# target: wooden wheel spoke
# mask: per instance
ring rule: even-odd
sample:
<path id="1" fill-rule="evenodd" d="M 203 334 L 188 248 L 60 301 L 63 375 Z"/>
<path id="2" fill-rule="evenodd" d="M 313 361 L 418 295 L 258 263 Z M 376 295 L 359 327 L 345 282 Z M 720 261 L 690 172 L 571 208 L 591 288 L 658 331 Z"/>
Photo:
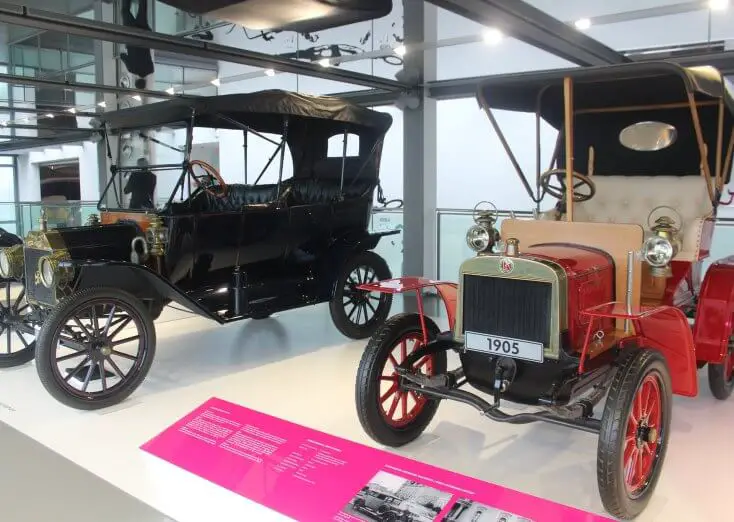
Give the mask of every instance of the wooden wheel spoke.
<path id="1" fill-rule="evenodd" d="M 135 341 L 140 339 L 140 335 L 133 335 L 135 336 L 128 337 L 118 341 L 113 342 L 110 344 L 113 348 L 114 347 L 130 342 Z"/>
<path id="2" fill-rule="evenodd" d="M 388 390 L 388 391 L 383 394 L 380 398 L 380 404 L 382 404 L 389 398 L 398 391 L 398 387 L 397 383 L 394 383 Z"/>
<path id="3" fill-rule="evenodd" d="M 357 305 L 353 303 L 354 302 L 350 300 L 350 302 L 346 304 L 352 304 L 352 306 L 351 310 L 348 315 L 348 320 L 350 320 L 351 322 L 352 317 L 357 309 Z"/>
<path id="4" fill-rule="evenodd" d="M 119 352 L 119 351 L 112 349 L 110 355 L 114 355 L 120 357 L 130 360 L 135 361 L 137 361 L 137 357 L 131 355 L 123 352 Z"/>
<path id="5" fill-rule="evenodd" d="M 116 309 L 116 305 L 113 305 L 107 317 L 107 320 L 105 326 L 103 330 L 103 336 L 107 336 L 109 332 Z"/>
<path id="6" fill-rule="evenodd" d="M 73 316 L 72 320 L 75 322 L 75 323 L 82 331 L 88 338 L 92 337 L 92 333 L 87 329 L 85 325 L 83 325 L 77 316 Z"/>
<path id="7" fill-rule="evenodd" d="M 21 341 L 23 344 L 25 348 L 28 348 L 30 346 L 28 342 L 24 337 L 22 333 L 18 330 L 15 330 L 15 332 L 17 336 Z"/>
<path id="8" fill-rule="evenodd" d="M 402 394 L 399 391 L 396 393 L 387 415 L 389 419 L 393 419 L 394 417 L 395 412 L 399 404 L 400 400 Z"/>
<path id="9" fill-rule="evenodd" d="M 12 309 L 17 313 L 19 312 L 18 307 L 25 296 L 25 287 L 23 287 L 20 292 L 13 305 L 12 304 Z"/>
<path id="10" fill-rule="evenodd" d="M 124 381 L 125 375 L 121 370 L 117 364 L 108 356 L 106 360 L 110 365 L 114 371 L 122 381 L 123 379 Z"/>
<path id="11" fill-rule="evenodd" d="M 76 367 L 69 372 L 67 374 L 64 378 L 64 381 L 68 382 L 71 378 L 76 376 L 76 375 L 83 367 L 87 362 L 91 360 L 91 358 L 88 354 Z"/>
<path id="12" fill-rule="evenodd" d="M 77 351 L 70 354 L 64 355 L 66 356 L 57 357 L 56 360 L 57 363 L 72 359 L 78 357 L 82 356 L 87 355 L 86 352 Z"/>
<path id="13" fill-rule="evenodd" d="M 78 352 L 83 352 L 87 350 L 87 346 L 81 342 L 73 339 L 69 339 L 65 337 L 59 337 L 59 345 L 68 348 L 72 349 Z"/>
<path id="14" fill-rule="evenodd" d="M 104 359 L 97 361 L 97 365 L 99 369 L 102 388 L 102 391 L 107 391 L 107 381 L 106 372 L 104 364 Z"/>
<path id="15" fill-rule="evenodd" d="M 92 362 L 89 366 L 83 383 L 81 391 L 86 392 L 90 383 L 92 374 L 93 374 L 94 369 L 97 365 L 96 364 Z"/>
<path id="16" fill-rule="evenodd" d="M 132 323 L 132 318 L 128 316 L 120 323 L 119 323 L 113 333 L 109 334 L 107 337 L 111 340 L 115 338 L 131 321 Z"/>
<path id="17" fill-rule="evenodd" d="M 388 358 L 394 367 L 397 369 L 399 365 L 398 361 L 395 358 L 391 352 L 388 357 Z"/>
<path id="18" fill-rule="evenodd" d="M 401 395 L 402 409 L 402 418 L 404 419 L 408 417 L 408 394 L 406 393 L 402 393 Z"/>

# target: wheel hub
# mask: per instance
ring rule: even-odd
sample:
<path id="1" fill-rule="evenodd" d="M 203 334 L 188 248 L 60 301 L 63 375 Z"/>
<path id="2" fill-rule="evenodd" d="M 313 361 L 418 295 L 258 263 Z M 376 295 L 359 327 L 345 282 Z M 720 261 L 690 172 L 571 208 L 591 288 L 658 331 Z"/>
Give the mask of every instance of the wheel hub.
<path id="1" fill-rule="evenodd" d="M 92 357 L 95 361 L 101 361 L 110 356 L 113 350 L 112 346 L 109 340 L 105 339 L 98 339 L 94 339 L 88 344 L 90 353 Z"/>
<path id="2" fill-rule="evenodd" d="M 637 432 L 636 439 L 636 443 L 639 448 L 646 444 L 655 444 L 658 439 L 658 432 L 656 428 L 648 425 L 645 423 L 639 426 Z"/>

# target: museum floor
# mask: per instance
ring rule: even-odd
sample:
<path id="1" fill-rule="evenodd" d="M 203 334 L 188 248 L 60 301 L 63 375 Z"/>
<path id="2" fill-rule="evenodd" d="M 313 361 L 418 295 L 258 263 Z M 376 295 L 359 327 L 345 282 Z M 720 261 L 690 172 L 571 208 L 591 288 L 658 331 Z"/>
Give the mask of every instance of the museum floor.
<path id="1" fill-rule="evenodd" d="M 214 396 L 344 438 L 375 446 L 360 428 L 353 406 L 354 377 L 363 342 L 347 342 L 332 326 L 325 306 L 280 314 L 264 321 L 248 321 L 223 327 L 179 311 L 167 310 L 158 322 L 158 355 L 147 380 L 133 397 L 118 407 L 99 412 L 80 412 L 59 405 L 41 388 L 32 365 L 0 372 L 0 502 L 3 522 L 74 521 L 196 522 L 225 520 L 280 521 L 288 519 L 142 452 L 138 447 L 205 401 Z M 426 435 L 396 453 L 544 498 L 595 512 L 602 511 L 596 484 L 596 436 L 549 425 L 510 426 L 491 423 L 466 406 L 445 402 Z M 734 468 L 734 452 L 729 451 L 734 424 L 734 400 L 722 403 L 712 399 L 702 370 L 700 396 L 695 399 L 675 399 L 673 433 L 663 474 L 654 499 L 639 521 L 723 521 L 731 486 L 728 472 Z"/>

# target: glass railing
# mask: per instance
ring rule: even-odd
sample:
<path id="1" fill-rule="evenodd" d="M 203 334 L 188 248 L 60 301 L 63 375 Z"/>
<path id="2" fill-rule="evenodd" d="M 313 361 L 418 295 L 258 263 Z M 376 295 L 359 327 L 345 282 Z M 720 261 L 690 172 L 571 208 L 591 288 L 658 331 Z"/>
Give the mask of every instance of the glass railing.
<path id="1" fill-rule="evenodd" d="M 372 232 L 381 232 L 395 230 L 400 230 L 399 234 L 394 235 L 383 238 L 375 249 L 375 252 L 385 259 L 394 277 L 398 277 L 403 274 L 403 238 L 402 234 L 403 226 L 403 209 L 374 209 L 370 228 Z"/>
<path id="2" fill-rule="evenodd" d="M 57 228 L 83 225 L 91 214 L 97 213 L 97 202 L 83 201 L 73 201 L 64 203 L 21 202 L 13 205 L 16 213 L 17 233 L 22 236 L 33 230 L 39 230 L 42 211 L 45 210 L 49 228 Z"/>

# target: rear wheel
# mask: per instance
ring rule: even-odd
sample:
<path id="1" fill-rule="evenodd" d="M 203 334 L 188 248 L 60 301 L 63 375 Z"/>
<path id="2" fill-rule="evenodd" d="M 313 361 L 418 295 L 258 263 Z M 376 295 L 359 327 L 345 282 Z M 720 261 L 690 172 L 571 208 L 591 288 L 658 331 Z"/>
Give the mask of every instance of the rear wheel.
<path id="1" fill-rule="evenodd" d="M 708 379 L 710 388 L 713 395 L 716 399 L 725 400 L 729 398 L 734 388 L 734 334 L 729 338 L 728 345 L 728 349 L 726 357 L 723 363 L 719 364 L 708 364 Z"/>
<path id="2" fill-rule="evenodd" d="M 400 314 L 391 318 L 373 335 L 364 352 L 357 372 L 356 389 L 356 404 L 359 420 L 366 433 L 377 442 L 388 446 L 397 447 L 411 442 L 423 433 L 435 415 L 439 404 L 438 400 L 428 398 L 412 391 L 400 390 L 400 378 L 395 369 L 412 353 L 423 345 L 420 316 L 416 314 Z M 414 368 L 427 375 L 438 375 L 446 372 L 447 366 L 446 351 L 426 356 L 415 363 Z M 425 321 L 429 340 L 435 339 L 440 331 L 434 322 L 426 316 Z"/>
<path id="3" fill-rule="evenodd" d="M 335 294 L 330 304 L 330 311 L 332 319 L 337 329 L 344 335 L 352 339 L 365 339 L 371 336 L 385 320 L 389 313 L 393 298 L 391 294 L 371 292 L 356 289 L 360 285 L 390 279 L 392 275 L 390 269 L 383 258 L 371 251 L 364 251 L 355 256 L 345 264 L 343 271 L 338 280 Z"/>
<path id="4" fill-rule="evenodd" d="M 26 299 L 25 286 L 21 283 L 15 286 L 10 282 L 0 283 L 0 368 L 8 368 L 25 364 L 34 359 L 36 342 L 34 330 L 36 315 Z"/>
<path id="5" fill-rule="evenodd" d="M 669 371 L 664 357 L 658 352 L 650 350 L 641 350 L 630 353 L 621 365 L 613 379 L 603 414 L 598 446 L 597 467 L 598 486 L 605 509 L 614 516 L 621 519 L 632 519 L 643 511 L 651 498 L 660 474 L 668 444 L 671 415 L 672 392 Z"/>
<path id="6" fill-rule="evenodd" d="M 145 304 L 127 292 L 112 288 L 90 288 L 73 295 L 60 303 L 47 318 L 38 337 L 36 355 L 36 368 L 42 384 L 53 397 L 65 405 L 81 410 L 95 410 L 111 406 L 121 402 L 136 390 L 148 373 L 155 354 L 156 337 L 153 322 Z"/>

